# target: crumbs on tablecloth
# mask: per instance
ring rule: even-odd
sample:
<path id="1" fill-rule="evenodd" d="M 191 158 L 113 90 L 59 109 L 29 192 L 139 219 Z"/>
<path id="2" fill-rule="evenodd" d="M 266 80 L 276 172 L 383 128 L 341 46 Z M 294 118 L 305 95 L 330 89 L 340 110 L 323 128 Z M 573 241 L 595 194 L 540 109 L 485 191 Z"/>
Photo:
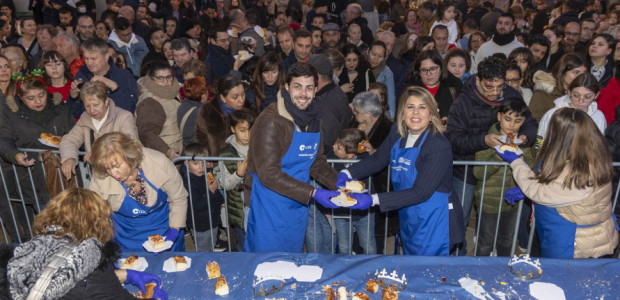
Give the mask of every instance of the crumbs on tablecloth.
<path id="1" fill-rule="evenodd" d="M 297 285 L 297 283 L 292 283 L 291 285 L 291 289 L 296 289 Z"/>

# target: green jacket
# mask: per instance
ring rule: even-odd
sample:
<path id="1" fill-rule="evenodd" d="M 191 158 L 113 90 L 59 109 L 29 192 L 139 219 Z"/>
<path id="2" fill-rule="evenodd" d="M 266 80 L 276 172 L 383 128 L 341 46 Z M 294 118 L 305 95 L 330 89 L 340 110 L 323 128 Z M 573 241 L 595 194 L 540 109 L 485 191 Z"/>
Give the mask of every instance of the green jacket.
<path id="1" fill-rule="evenodd" d="M 512 206 L 504 201 L 506 191 L 511 188 L 518 186 L 513 178 L 510 166 L 487 166 L 485 175 L 485 166 L 474 166 L 473 173 L 478 180 L 475 191 L 474 206 L 479 209 L 482 192 L 483 180 L 486 174 L 486 183 L 484 187 L 483 212 L 490 214 L 498 214 L 499 202 L 503 200 L 501 212 L 507 212 L 516 211 L 518 206 Z M 476 152 L 475 157 L 475 161 L 501 162 L 503 161 L 496 153 L 496 149 L 492 148 Z M 534 162 L 534 155 L 531 148 L 519 147 L 523 152 L 523 157 L 526 163 L 531 167 Z M 494 123 L 488 131 L 488 134 L 496 134 L 501 135 L 499 131 L 499 123 Z M 505 178 L 506 183 L 503 191 L 504 195 L 502 195 L 502 184 Z M 506 175 L 504 178 L 504 168 L 506 168 Z"/>
<path id="2" fill-rule="evenodd" d="M 228 219 L 231 226 L 243 228 L 244 212 L 243 210 L 244 204 L 242 197 L 242 192 L 243 181 L 235 187 L 227 190 Z M 220 152 L 220 157 L 240 157 L 238 152 L 232 144 L 228 143 Z M 236 176 L 237 166 L 237 161 L 224 161 L 223 163 L 231 177 Z"/>

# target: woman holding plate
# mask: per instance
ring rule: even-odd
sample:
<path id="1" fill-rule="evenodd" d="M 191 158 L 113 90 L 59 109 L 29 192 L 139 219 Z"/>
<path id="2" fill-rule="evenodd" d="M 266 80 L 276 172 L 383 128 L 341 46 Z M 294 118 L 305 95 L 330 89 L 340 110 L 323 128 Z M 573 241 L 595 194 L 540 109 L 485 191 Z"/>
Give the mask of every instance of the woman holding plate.
<path id="1" fill-rule="evenodd" d="M 440 132 L 441 123 L 436 102 L 428 91 L 422 87 L 409 87 L 403 93 L 399 101 L 397 120 L 389 135 L 374 154 L 340 173 L 337 183 L 338 188 L 354 178 L 363 178 L 376 173 L 389 165 L 392 173 L 391 179 L 394 187 L 394 192 L 374 194 L 349 194 L 358 202 L 350 208 L 363 210 L 378 204 L 382 212 L 398 209 L 403 248 L 403 252 L 408 255 L 448 255 L 452 246 L 462 242 L 464 235 L 461 206 L 452 190 L 452 153 L 450 143 Z"/>
<path id="2" fill-rule="evenodd" d="M 103 135 L 96 140 L 92 147 L 92 154 L 90 159 L 95 175 L 91 182 L 90 189 L 100 194 L 104 200 L 109 202 L 114 212 L 112 216 L 116 232 L 116 237 L 123 251 L 141 251 L 144 243 L 145 249 L 150 250 L 147 240 L 150 235 L 160 234 L 165 240 L 164 250 L 170 248 L 174 251 L 184 251 L 183 228 L 186 224 L 187 202 L 188 193 L 185 189 L 181 178 L 173 163 L 163 154 L 155 150 L 143 147 L 138 141 L 122 133 L 112 132 Z"/>

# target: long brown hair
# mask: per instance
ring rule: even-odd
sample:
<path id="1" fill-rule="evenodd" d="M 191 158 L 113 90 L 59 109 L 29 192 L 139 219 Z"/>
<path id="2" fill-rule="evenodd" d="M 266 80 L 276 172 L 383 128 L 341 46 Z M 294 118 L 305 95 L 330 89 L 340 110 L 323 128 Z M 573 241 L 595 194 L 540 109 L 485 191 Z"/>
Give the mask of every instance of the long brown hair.
<path id="1" fill-rule="evenodd" d="M 563 173 L 567 174 L 562 184 L 562 188 L 569 188 L 584 189 L 588 187 L 601 186 L 611 182 L 614 174 L 611 157 L 605 139 L 596 125 L 586 113 L 580 110 L 572 108 L 562 108 L 553 113 L 550 122 L 547 137 L 544 141 L 538 157 L 538 164 L 540 164 L 540 172 L 534 177 L 542 184 L 548 184 L 559 178 Z"/>
<path id="2" fill-rule="evenodd" d="M 262 75 L 263 72 L 277 70 L 279 71 L 278 80 L 275 82 L 278 86 L 278 90 L 281 90 L 284 85 L 286 77 L 281 59 L 278 54 L 272 51 L 262 56 L 257 63 L 255 70 L 252 77 L 252 83 L 251 87 L 255 94 L 256 98 L 256 109 L 260 109 L 260 103 L 265 101 L 265 90 L 264 86 L 265 82 Z"/>

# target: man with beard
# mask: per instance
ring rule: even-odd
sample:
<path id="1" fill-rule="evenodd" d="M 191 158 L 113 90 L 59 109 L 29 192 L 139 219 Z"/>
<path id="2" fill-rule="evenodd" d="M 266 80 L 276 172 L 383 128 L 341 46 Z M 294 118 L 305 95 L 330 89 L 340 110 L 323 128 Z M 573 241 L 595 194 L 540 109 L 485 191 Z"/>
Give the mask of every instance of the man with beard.
<path id="1" fill-rule="evenodd" d="M 330 199 L 340 193 L 314 188 L 310 183 L 311 177 L 330 189 L 334 189 L 338 173 L 327 163 L 323 148 L 321 128 L 317 104 L 313 101 L 317 89 L 318 79 L 317 71 L 307 63 L 296 63 L 290 67 L 284 88 L 278 94 L 276 103 L 267 107 L 256 120 L 252 128 L 247 160 L 247 170 L 253 177 L 245 247 L 245 252 L 303 252 L 308 213 L 308 204 L 313 198 L 325 208 L 337 208 L 335 204 L 331 203 Z"/>
<path id="2" fill-rule="evenodd" d="M 588 45 L 595 31 L 596 25 L 593 19 L 589 18 L 581 20 L 580 24 L 581 28 L 581 34 L 579 40 L 575 46 L 574 51 L 579 54 L 585 55 L 587 52 Z"/>
<path id="3" fill-rule="evenodd" d="M 494 26 L 496 26 L 498 18 L 504 13 L 508 12 L 510 5 L 510 0 L 496 0 L 494 3 L 494 7 L 479 20 L 479 27 L 482 32 L 484 32 L 487 37 L 494 35 Z"/>
<path id="4" fill-rule="evenodd" d="M 324 48 L 327 49 L 334 49 L 338 50 L 339 48 L 341 36 L 340 31 L 340 29 L 338 25 L 334 23 L 328 23 L 322 28 L 323 36 Z"/>
<path id="5" fill-rule="evenodd" d="M 460 94 L 454 102 L 450 110 L 447 123 L 446 136 L 452 145 L 454 161 L 475 161 L 475 152 L 501 145 L 501 136 L 494 134 L 488 134 L 489 127 L 497 122 L 497 109 L 505 100 L 516 101 L 523 101 L 521 94 L 505 83 L 506 64 L 503 60 L 491 56 L 480 62 L 477 74 L 469 77 L 466 81 Z M 463 204 L 464 223 L 467 228 L 473 201 L 475 188 L 477 181 L 470 169 L 466 171 L 465 166 L 454 166 L 453 171 L 453 186 L 455 191 Z M 517 134 L 520 139 L 524 141 L 524 146 L 528 147 L 534 143 L 536 137 L 537 125 L 528 109 L 523 124 Z M 460 249 L 459 255 L 465 255 L 467 247 L 463 245 Z"/>
<path id="6" fill-rule="evenodd" d="M 498 19 L 496 25 L 495 33 L 490 41 L 485 42 L 478 51 L 472 62 L 471 70 L 471 74 L 477 73 L 477 64 L 487 57 L 497 53 L 503 53 L 507 58 L 513 50 L 519 47 L 525 46 L 516 39 L 514 31 L 515 27 L 514 23 L 515 19 L 511 13 L 503 13 Z"/>
<path id="7" fill-rule="evenodd" d="M 574 51 L 574 49 L 580 38 L 581 32 L 581 28 L 578 22 L 568 22 L 564 27 L 564 32 L 565 36 L 564 40 L 570 52 Z"/>
<path id="8" fill-rule="evenodd" d="M 546 68 L 546 62 L 550 47 L 550 41 L 545 37 L 541 35 L 536 35 L 529 39 L 528 47 L 532 53 L 534 59 L 534 63 L 532 68 L 533 72 L 538 70 L 542 70 L 548 72 Z"/>
<path id="9" fill-rule="evenodd" d="M 221 25 L 216 25 L 208 31 L 207 35 L 208 37 L 207 56 L 205 60 L 207 64 L 211 65 L 212 70 L 215 76 L 218 78 L 224 77 L 226 75 L 233 69 L 235 60 L 230 51 L 230 39 L 226 28 Z"/>

